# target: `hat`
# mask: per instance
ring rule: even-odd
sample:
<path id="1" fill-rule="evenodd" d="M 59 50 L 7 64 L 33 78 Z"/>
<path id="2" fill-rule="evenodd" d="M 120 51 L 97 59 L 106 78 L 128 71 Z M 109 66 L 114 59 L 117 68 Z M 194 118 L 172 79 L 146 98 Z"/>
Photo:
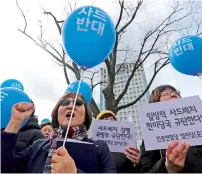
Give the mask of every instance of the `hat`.
<path id="1" fill-rule="evenodd" d="M 44 122 L 46 123 L 41 123 L 40 128 L 41 126 L 41 129 L 46 126 L 49 125 L 52 127 L 52 126 L 51 122 Z"/>
<path id="2" fill-rule="evenodd" d="M 43 124 L 47 122 L 52 122 L 47 118 L 46 118 L 42 120 L 41 123 L 42 124 Z"/>
<path id="3" fill-rule="evenodd" d="M 97 115 L 96 120 L 104 119 L 103 118 L 104 116 L 108 114 L 112 116 L 114 119 L 115 121 L 116 119 L 117 121 L 116 116 L 113 112 L 108 110 L 105 110 L 101 112 Z"/>

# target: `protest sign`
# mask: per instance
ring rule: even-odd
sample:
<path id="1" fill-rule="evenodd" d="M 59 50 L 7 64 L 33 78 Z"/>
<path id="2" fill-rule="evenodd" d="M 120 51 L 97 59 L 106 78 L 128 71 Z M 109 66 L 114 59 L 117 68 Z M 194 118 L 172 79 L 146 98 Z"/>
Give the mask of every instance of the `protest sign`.
<path id="1" fill-rule="evenodd" d="M 101 120 L 95 120 L 94 122 L 92 134 L 93 134 L 93 139 L 96 140 L 104 140 L 108 145 L 111 152 L 125 152 L 125 149 L 129 146 L 134 146 L 136 145 L 135 136 L 135 124 L 130 122 L 117 121 Z"/>
<path id="2" fill-rule="evenodd" d="M 189 97 L 178 99 L 161 102 L 142 105 L 139 108 L 140 118 L 141 124 L 146 150 L 166 149 L 169 143 L 175 140 L 182 142 L 188 142 L 191 146 L 198 145 L 202 145 L 202 102 L 198 96 L 192 96 L 194 97 Z"/>

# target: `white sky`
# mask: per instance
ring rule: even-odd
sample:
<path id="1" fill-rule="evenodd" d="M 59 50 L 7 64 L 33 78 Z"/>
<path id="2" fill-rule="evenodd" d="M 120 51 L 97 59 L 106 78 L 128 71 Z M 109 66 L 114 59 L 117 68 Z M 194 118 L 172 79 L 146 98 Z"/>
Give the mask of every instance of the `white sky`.
<path id="1" fill-rule="evenodd" d="M 7 79 L 12 78 L 18 79 L 23 84 L 25 91 L 35 103 L 36 109 L 36 113 L 39 117 L 39 122 L 44 118 L 49 118 L 53 107 L 57 100 L 63 95 L 64 91 L 67 86 L 65 80 L 62 67 L 58 66 L 53 59 L 49 55 L 39 48 L 30 40 L 19 32 L 17 28 L 22 28 L 24 24 L 22 18 L 19 14 L 15 2 L 16 1 L 0 0 L 0 13 L 1 19 L 0 36 L 1 40 L 0 59 L 1 60 L 0 67 L 0 83 Z M 187 76 L 179 73 L 176 71 L 169 65 L 158 74 L 153 84 L 151 89 L 159 85 L 166 84 L 171 84 L 181 91 L 183 96 L 199 95 L 202 99 L 202 82 L 196 77 Z M 34 36 L 38 33 L 38 29 L 37 20 L 42 19 L 46 24 L 50 25 L 49 32 L 56 30 L 50 26 L 54 26 L 50 17 L 42 16 L 39 12 L 39 6 L 43 5 L 47 11 L 50 10 L 60 16 L 63 14 L 63 6 L 66 1 L 58 0 L 42 0 L 38 1 L 34 0 L 19 0 L 19 4 L 24 10 L 29 9 L 28 14 L 28 32 Z M 112 5 L 109 4 L 114 1 L 99 0 L 94 4 L 103 9 L 112 16 L 116 16 L 116 11 Z M 158 1 L 158 6 L 151 2 L 151 8 L 155 8 L 159 13 L 165 13 L 167 1 Z M 83 5 L 89 5 L 89 1 L 80 0 L 78 6 Z M 94 94 L 96 101 L 99 102 L 99 99 L 96 94 L 100 91 L 96 90 Z M 151 69 L 146 68 L 146 72 L 149 79 Z M 48 38 L 54 39 L 54 35 L 47 34 Z"/>

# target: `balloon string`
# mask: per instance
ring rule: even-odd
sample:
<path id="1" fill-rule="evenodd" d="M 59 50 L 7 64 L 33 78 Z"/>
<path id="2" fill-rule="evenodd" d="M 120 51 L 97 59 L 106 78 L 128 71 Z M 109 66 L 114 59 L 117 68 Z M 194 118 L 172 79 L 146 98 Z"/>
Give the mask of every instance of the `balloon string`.
<path id="1" fill-rule="evenodd" d="M 72 108 L 71 114 L 68 125 L 67 130 L 65 136 L 64 143 L 63 141 L 63 146 L 65 146 L 65 142 L 66 142 L 69 130 L 70 126 L 74 111 L 76 104 L 76 100 L 77 100 L 80 87 L 81 82 L 83 77 L 83 69 L 81 69 L 81 76 L 79 82 L 78 87 L 75 98 L 73 105 L 73 110 Z"/>

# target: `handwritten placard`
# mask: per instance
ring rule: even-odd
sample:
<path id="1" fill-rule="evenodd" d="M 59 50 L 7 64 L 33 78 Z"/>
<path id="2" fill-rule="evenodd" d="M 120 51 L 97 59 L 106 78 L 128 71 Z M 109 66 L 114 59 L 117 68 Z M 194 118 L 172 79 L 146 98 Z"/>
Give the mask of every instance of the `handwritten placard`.
<path id="1" fill-rule="evenodd" d="M 198 96 L 192 96 L 194 97 L 189 97 L 173 100 L 143 105 L 142 104 L 139 108 L 140 119 L 142 127 L 143 136 L 145 143 L 146 150 L 166 149 L 169 143 L 175 140 L 182 142 L 188 142 L 191 146 L 198 145 L 202 145 L 202 102 Z"/>
<path id="2" fill-rule="evenodd" d="M 93 134 L 93 139 L 96 140 L 103 140 L 107 143 L 109 148 L 111 152 L 125 152 L 125 149 L 129 146 L 134 146 L 136 145 L 135 134 L 135 124 L 130 122 L 117 121 L 101 120 L 95 120 L 94 122 L 92 134 Z"/>

